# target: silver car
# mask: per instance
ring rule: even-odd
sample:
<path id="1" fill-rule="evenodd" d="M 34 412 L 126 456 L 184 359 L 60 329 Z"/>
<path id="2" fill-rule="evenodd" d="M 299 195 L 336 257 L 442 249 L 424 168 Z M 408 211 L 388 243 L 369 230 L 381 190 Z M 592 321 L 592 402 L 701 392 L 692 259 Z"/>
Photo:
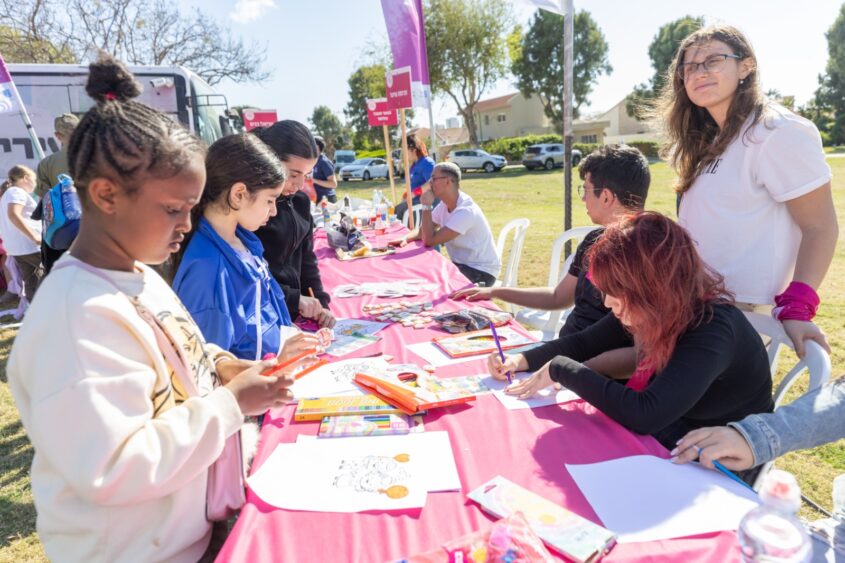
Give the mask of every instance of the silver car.
<path id="1" fill-rule="evenodd" d="M 347 181 L 351 179 L 360 179 L 367 182 L 373 178 L 383 177 L 388 178 L 388 168 L 385 160 L 378 158 L 361 158 L 345 166 L 340 170 L 340 174 L 343 181 Z"/>
<path id="2" fill-rule="evenodd" d="M 462 150 L 454 150 L 449 153 L 449 161 L 455 163 L 463 171 L 470 169 L 476 169 L 483 170 L 488 173 L 501 170 L 507 163 L 505 157 L 500 155 L 492 155 L 483 150 L 477 149 L 464 149 Z"/>
<path id="3" fill-rule="evenodd" d="M 543 168 L 547 170 L 551 170 L 556 167 L 564 165 L 564 144 L 552 143 L 550 144 L 538 144 L 529 146 L 524 153 L 522 157 L 522 163 L 528 170 L 539 168 Z M 578 149 L 572 149 L 572 165 L 577 166 L 583 156 Z"/>

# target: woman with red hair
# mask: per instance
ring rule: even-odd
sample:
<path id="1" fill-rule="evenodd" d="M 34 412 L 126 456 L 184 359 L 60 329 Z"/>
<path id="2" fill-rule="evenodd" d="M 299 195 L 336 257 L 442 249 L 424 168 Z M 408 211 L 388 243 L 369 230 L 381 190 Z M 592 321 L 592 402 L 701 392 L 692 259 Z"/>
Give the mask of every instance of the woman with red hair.
<path id="1" fill-rule="evenodd" d="M 721 277 L 702 263 L 687 232 L 672 221 L 657 213 L 645 212 L 625 219 L 607 229 L 588 253 L 590 277 L 613 313 L 586 329 L 502 361 L 495 354 L 487 360 L 492 376 L 503 379 L 508 371 L 536 371 L 533 375 L 508 387 L 508 393 L 526 398 L 557 381 L 612 418 L 635 432 L 653 435 L 670 450 L 685 433 L 698 427 L 723 425 L 754 413 L 773 411 L 771 376 L 767 356 L 761 340 L 742 312 L 735 307 Z M 638 344 L 638 368 L 627 385 L 594 372 L 582 363 L 604 352 L 626 346 L 632 335 Z"/>

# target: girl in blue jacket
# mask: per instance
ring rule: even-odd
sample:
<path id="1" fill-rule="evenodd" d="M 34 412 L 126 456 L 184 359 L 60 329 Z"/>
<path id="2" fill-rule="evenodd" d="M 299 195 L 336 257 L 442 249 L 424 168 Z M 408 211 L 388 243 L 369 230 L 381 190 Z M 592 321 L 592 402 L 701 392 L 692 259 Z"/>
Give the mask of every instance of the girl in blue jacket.
<path id="1" fill-rule="evenodd" d="M 281 288 L 269 272 L 261 243 L 253 232 L 266 223 L 276 212 L 276 203 L 286 179 L 286 169 L 270 149 L 254 135 L 242 134 L 221 138 L 209 148 L 206 159 L 206 183 L 201 199 L 192 212 L 193 226 L 177 269 L 173 284 L 174 289 L 207 339 L 242 359 L 260 359 L 268 354 L 279 355 L 283 360 L 306 349 L 318 347 L 316 337 L 299 333 L 286 339 L 288 332 L 281 328 L 292 325 Z"/>

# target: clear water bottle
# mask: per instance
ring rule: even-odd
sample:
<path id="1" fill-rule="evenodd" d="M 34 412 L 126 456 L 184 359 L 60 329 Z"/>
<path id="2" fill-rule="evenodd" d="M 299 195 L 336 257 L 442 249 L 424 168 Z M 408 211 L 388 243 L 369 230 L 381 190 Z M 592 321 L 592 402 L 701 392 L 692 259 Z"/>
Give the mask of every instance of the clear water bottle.
<path id="1" fill-rule="evenodd" d="M 835 478 L 833 482 L 833 517 L 837 519 L 841 524 L 845 524 L 845 473 Z"/>
<path id="2" fill-rule="evenodd" d="M 740 522 L 738 534 L 744 562 L 789 563 L 800 563 L 809 562 L 812 556 L 812 546 L 807 532 L 797 516 L 801 501 L 800 490 L 794 476 L 787 472 L 773 469 L 765 478 L 760 494 L 763 504 L 749 512 Z"/>

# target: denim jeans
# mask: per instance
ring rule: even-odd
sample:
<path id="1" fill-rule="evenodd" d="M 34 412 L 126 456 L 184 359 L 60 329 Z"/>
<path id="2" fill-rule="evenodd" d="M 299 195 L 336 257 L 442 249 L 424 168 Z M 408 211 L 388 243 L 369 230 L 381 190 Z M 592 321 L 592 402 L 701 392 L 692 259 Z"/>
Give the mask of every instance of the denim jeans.
<path id="1" fill-rule="evenodd" d="M 741 421 L 728 424 L 743 436 L 750 446 L 754 456 L 754 465 L 760 465 L 773 460 L 783 454 L 794 450 L 810 448 L 840 439 L 845 437 L 845 377 L 840 377 L 835 381 L 801 397 L 789 404 L 778 408 L 775 412 L 750 415 Z"/>

